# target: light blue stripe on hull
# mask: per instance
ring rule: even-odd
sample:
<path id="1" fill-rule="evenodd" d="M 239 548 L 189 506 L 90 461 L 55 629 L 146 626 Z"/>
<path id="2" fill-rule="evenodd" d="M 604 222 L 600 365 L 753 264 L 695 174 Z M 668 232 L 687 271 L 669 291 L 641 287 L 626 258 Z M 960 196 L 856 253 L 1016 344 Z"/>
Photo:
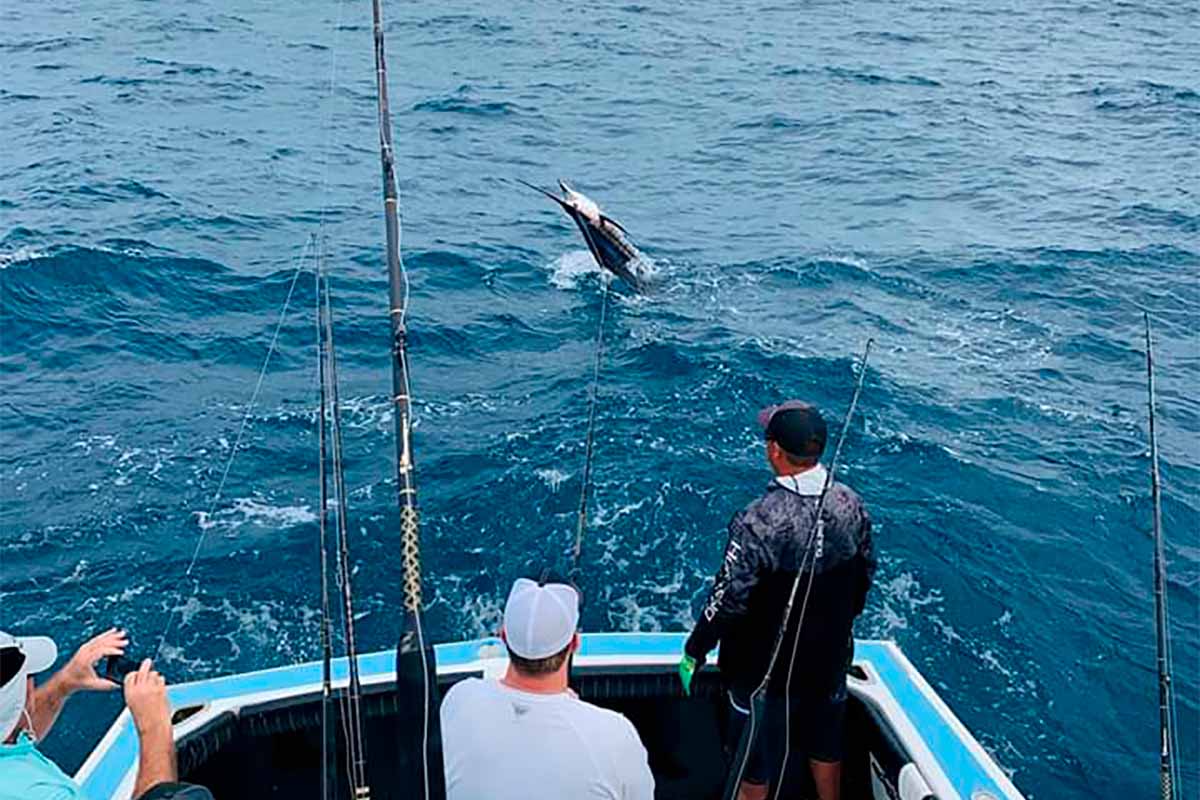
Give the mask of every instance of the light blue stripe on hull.
<path id="1" fill-rule="evenodd" d="M 1021 798 L 1019 794 L 892 643 L 859 641 L 856 648 L 856 663 L 871 669 L 905 715 L 960 798 L 986 797 L 985 791 L 996 798 Z M 202 705 L 211 702 L 319 686 L 322 670 L 319 661 L 249 673 L 237 674 L 170 687 L 170 697 L 174 708 Z M 681 652 L 685 634 L 608 633 L 583 635 L 577 662 L 582 666 L 594 658 L 607 665 L 669 663 Z M 113 799 L 136 766 L 137 741 L 127 715 L 122 715 L 78 775 L 91 800 Z M 502 657 L 504 648 L 496 638 L 436 645 L 439 673 L 479 668 L 481 657 Z M 359 668 L 364 682 L 391 679 L 394 674 L 394 651 L 384 651 L 359 656 Z M 337 659 L 333 665 L 334 682 L 347 680 L 346 659 Z"/>

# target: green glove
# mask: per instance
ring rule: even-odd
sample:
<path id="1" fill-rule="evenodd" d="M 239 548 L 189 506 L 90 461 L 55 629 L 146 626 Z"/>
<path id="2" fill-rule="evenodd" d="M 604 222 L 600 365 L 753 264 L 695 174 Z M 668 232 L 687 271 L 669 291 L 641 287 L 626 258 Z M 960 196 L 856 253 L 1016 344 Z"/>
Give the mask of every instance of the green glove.
<path id="1" fill-rule="evenodd" d="M 678 671 L 684 695 L 690 697 L 691 685 L 694 674 L 698 666 L 696 659 L 685 653 L 678 665 Z"/>

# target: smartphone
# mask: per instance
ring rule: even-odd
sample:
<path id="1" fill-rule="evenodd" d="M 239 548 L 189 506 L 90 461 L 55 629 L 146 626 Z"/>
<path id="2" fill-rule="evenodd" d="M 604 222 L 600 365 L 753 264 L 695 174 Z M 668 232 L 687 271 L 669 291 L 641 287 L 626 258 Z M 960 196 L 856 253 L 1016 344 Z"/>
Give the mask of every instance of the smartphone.
<path id="1" fill-rule="evenodd" d="M 123 684 L 125 678 L 129 673 L 137 671 L 140 667 L 141 661 L 130 659 L 123 656 L 115 655 L 107 657 L 104 672 L 104 678 L 119 685 Z"/>

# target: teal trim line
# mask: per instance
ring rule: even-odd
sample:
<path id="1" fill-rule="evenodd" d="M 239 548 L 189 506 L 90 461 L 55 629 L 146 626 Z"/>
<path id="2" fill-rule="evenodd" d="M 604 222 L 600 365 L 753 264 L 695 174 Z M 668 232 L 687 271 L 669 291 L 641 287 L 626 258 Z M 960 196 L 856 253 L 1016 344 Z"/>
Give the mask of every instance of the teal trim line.
<path id="1" fill-rule="evenodd" d="M 979 790 L 987 790 L 998 798 L 1007 797 L 985 768 L 911 677 L 906 668 L 883 643 L 859 641 L 856 645 L 856 660 L 869 662 L 933 753 L 953 786 L 967 799 Z M 312 662 L 170 686 L 169 695 L 174 708 L 198 705 L 215 700 L 321 684 L 321 663 Z M 661 657 L 681 654 L 686 633 L 616 633 L 582 635 L 580 655 L 599 657 Z M 92 800 L 108 800 L 114 796 L 124 778 L 137 762 L 137 740 L 130 721 L 125 717 L 116 736 L 82 786 Z M 442 644 L 435 647 L 439 671 L 446 672 L 472 664 L 481 658 L 481 650 L 490 655 L 504 655 L 503 643 L 496 637 Z M 365 680 L 394 674 L 394 651 L 382 651 L 358 656 L 359 672 Z M 332 670 L 335 682 L 347 679 L 347 659 L 334 660 Z"/>

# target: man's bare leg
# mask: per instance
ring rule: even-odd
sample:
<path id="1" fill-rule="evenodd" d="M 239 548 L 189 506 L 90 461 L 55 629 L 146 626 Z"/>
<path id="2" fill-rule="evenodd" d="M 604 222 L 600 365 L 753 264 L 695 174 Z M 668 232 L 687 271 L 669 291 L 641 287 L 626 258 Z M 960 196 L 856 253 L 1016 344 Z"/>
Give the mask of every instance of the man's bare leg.
<path id="1" fill-rule="evenodd" d="M 759 784 L 742 781 L 739 786 L 737 800 L 766 800 L 769 789 L 769 784 Z"/>
<path id="2" fill-rule="evenodd" d="M 841 762 L 824 762 L 810 759 L 810 766 L 818 796 L 822 800 L 840 800 L 840 788 Z"/>

